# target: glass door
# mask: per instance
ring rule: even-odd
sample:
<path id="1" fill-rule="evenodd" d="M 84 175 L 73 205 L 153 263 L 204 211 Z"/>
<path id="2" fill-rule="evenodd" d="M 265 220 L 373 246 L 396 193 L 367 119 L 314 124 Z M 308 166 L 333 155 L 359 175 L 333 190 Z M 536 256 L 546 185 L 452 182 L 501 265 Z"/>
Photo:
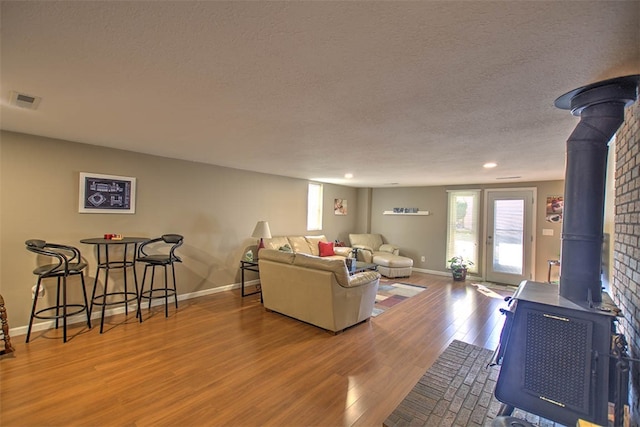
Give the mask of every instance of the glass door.
<path id="1" fill-rule="evenodd" d="M 533 245 L 534 214 L 535 194 L 534 190 L 527 189 L 523 190 L 487 190 L 486 195 L 487 210 L 486 237 L 486 281 L 516 285 L 533 277 L 532 265 Z"/>

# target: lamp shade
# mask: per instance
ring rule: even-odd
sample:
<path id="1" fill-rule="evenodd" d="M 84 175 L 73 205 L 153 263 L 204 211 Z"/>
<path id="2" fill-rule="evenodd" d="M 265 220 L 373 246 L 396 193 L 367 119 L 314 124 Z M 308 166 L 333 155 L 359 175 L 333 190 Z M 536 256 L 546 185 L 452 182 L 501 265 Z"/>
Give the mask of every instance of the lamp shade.
<path id="1" fill-rule="evenodd" d="M 256 225 L 252 234 L 252 237 L 257 238 L 271 238 L 272 236 L 270 230 L 269 225 L 267 221 L 259 221 Z"/>

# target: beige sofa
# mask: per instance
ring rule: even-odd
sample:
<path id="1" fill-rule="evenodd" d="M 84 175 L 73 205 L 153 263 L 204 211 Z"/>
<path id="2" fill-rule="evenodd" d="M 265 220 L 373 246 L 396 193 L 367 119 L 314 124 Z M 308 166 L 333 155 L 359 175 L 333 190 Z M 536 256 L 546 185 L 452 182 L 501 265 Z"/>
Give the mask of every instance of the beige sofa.
<path id="1" fill-rule="evenodd" d="M 349 234 L 350 243 L 353 249 L 358 249 L 357 260 L 376 264 L 380 273 L 387 278 L 408 277 L 412 274 L 413 259 L 399 255 L 399 247 L 391 244 L 384 244 L 381 234 Z"/>
<path id="2" fill-rule="evenodd" d="M 348 274 L 344 259 L 320 257 L 303 253 L 294 253 L 264 248 L 260 251 L 259 266 L 263 303 L 265 308 L 311 324 L 333 332 L 341 331 L 351 326 L 369 319 L 372 313 L 379 284 L 380 274 L 374 271 L 368 271 L 352 275 Z"/>
<path id="3" fill-rule="evenodd" d="M 319 256 L 319 242 L 329 242 L 324 235 L 319 235 L 317 236 L 278 236 L 267 239 L 263 239 L 265 247 L 265 249 L 272 249 L 277 250 L 288 245 L 294 253 L 300 253 Z M 343 260 L 351 255 L 352 248 L 346 247 L 334 247 L 335 255 L 327 257 Z"/>

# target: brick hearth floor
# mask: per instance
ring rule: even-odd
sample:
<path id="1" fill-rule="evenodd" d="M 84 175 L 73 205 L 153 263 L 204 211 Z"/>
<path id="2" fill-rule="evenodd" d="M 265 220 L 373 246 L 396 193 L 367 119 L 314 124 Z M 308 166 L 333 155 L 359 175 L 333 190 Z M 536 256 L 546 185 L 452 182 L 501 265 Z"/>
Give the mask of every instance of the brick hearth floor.
<path id="1" fill-rule="evenodd" d="M 451 426 L 477 426 L 490 427 L 500 408 L 501 404 L 493 395 L 500 367 L 487 367 L 493 355 L 493 351 L 455 340 L 444 352 L 400 404 L 384 422 L 384 427 L 421 426 L 446 427 Z M 532 424 L 542 427 L 563 427 L 562 425 L 526 412 L 516 409 L 512 416 L 525 420 Z"/>

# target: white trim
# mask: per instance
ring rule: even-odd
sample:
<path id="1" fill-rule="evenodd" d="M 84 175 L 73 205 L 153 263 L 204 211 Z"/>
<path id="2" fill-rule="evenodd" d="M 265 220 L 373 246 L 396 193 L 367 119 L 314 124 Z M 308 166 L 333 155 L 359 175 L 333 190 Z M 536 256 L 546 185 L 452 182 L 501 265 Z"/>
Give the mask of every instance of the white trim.
<path id="1" fill-rule="evenodd" d="M 446 272 L 426 269 L 416 268 L 414 266 L 413 271 L 434 275 L 441 276 L 445 276 L 452 277 L 452 275 L 450 271 Z M 483 277 L 468 274 L 467 276 L 467 280 L 471 280 L 484 281 Z"/>
<path id="2" fill-rule="evenodd" d="M 227 285 L 190 293 L 178 295 L 178 301 L 182 301 L 240 288 L 240 283 Z M 51 320 L 32 324 L 32 332 L 54 328 L 55 321 Z M 28 329 L 28 325 L 15 327 L 9 329 L 10 336 L 26 335 Z M 67 318 L 67 325 L 86 322 L 86 317 L 80 314 Z M 125 312 L 125 305 L 118 307 L 105 310 L 105 317 L 112 316 L 116 314 L 120 314 Z M 100 319 L 101 315 L 100 311 L 95 310 L 91 317 L 92 323 L 94 319 Z M 128 304 L 128 311 L 135 313 L 137 309 L 137 304 Z M 260 283 L 259 279 L 249 281 L 245 281 L 245 286 Z M 152 301 L 152 307 L 164 304 L 161 300 Z M 143 308 L 148 306 L 146 303 Z M 96 325 L 92 325 L 94 329 Z"/>

